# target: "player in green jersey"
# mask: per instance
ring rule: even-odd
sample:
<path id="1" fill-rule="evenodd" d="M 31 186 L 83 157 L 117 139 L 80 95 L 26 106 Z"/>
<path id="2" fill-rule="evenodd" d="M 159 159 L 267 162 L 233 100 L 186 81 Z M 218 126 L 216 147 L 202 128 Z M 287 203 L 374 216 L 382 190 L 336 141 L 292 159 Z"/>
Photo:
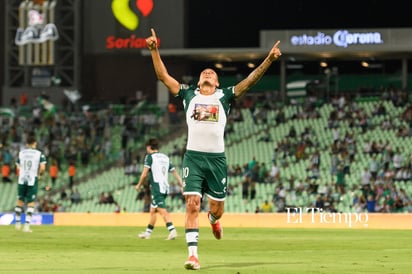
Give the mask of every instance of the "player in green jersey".
<path id="1" fill-rule="evenodd" d="M 182 165 L 182 174 L 186 204 L 186 219 L 185 224 L 186 240 L 189 254 L 189 258 L 184 265 L 185 269 L 199 270 L 200 266 L 198 258 L 199 218 L 202 199 L 207 196 L 209 209 L 208 216 L 215 238 L 221 239 L 223 231 L 219 220 L 224 212 L 224 201 L 226 196 L 227 178 L 227 167 L 224 146 L 224 132 L 231 105 L 234 100 L 242 96 L 254 85 L 258 82 L 273 62 L 281 56 L 281 52 L 278 47 L 281 42 L 277 41 L 261 64 L 257 67 L 243 80 L 233 86 L 221 88 L 219 82 L 217 73 L 213 69 L 207 68 L 202 71 L 197 86 L 189 86 L 180 83 L 169 74 L 161 58 L 158 48 L 158 41 L 155 31 L 151 28 L 151 36 L 145 39 L 150 51 L 155 72 L 157 77 L 168 89 L 173 96 L 182 99 L 186 116 L 186 121 L 188 128 L 188 139 Z"/>
<path id="2" fill-rule="evenodd" d="M 37 196 L 38 187 L 40 176 L 46 171 L 46 157 L 41 151 L 37 149 L 37 142 L 34 136 L 30 135 L 27 138 L 26 147 L 19 152 L 18 157 L 16 161 L 16 165 L 18 169 L 19 176 L 18 177 L 18 197 L 15 209 L 15 226 L 17 230 L 21 230 L 21 215 L 24 211 L 23 207 L 26 203 L 26 210 L 25 223 L 23 229 L 24 232 L 32 232 L 30 228 L 30 224 L 34 210 L 35 203 Z"/>

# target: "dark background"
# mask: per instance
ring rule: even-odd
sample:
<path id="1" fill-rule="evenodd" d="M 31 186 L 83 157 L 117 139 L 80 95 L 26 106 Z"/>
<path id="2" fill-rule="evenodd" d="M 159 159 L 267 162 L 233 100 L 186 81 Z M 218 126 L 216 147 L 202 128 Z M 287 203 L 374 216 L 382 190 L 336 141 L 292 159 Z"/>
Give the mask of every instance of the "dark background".
<path id="1" fill-rule="evenodd" d="M 186 48 L 252 48 L 259 47 L 259 31 L 265 30 L 312 29 L 343 28 L 347 29 L 360 28 L 389 28 L 412 27 L 411 12 L 404 1 L 382 1 L 370 0 L 348 1 L 295 1 L 291 0 L 281 1 L 259 0 L 252 1 L 240 0 L 183 0 L 186 8 L 185 15 L 184 31 L 186 35 L 185 44 Z M 139 54 L 107 55 L 91 55 L 82 47 L 81 60 L 81 83 L 80 90 L 85 100 L 98 101 L 110 101 L 123 103 L 134 97 L 137 91 L 142 91 L 149 96 L 150 100 L 156 101 L 156 79 L 150 59 Z M 190 72 L 197 76 L 200 69 L 210 65 L 201 63 L 183 67 L 181 57 L 167 58 L 167 65 L 170 72 L 176 77 L 180 77 Z M 0 86 L 4 84 L 4 62 L 1 62 L 0 75 Z M 170 22 L 178 20 L 177 15 L 171 12 L 170 17 L 164 19 Z M 4 54 L 4 36 L 0 40 L 0 51 Z M 0 4 L 0 14 L 4 14 L 4 6 L 6 1 L 2 0 Z M 348 63 L 340 67 L 341 71 L 346 68 L 352 70 L 352 64 Z M 400 66 L 399 61 L 394 61 L 395 70 Z M 4 20 L 0 20 L 0 29 L 4 29 Z M 154 5 L 158 1 L 168 0 L 154 0 Z M 147 35 L 151 34 L 148 28 Z M 275 69 L 274 74 L 279 74 Z"/>
<path id="2" fill-rule="evenodd" d="M 295 1 L 291 0 L 277 1 L 258 0 L 252 1 L 218 0 L 198 1 L 188 1 L 188 46 L 196 48 L 209 47 L 257 47 L 259 43 L 259 30 L 278 30 L 324 28 L 395 28 L 412 26 L 411 13 L 410 9 L 406 6 L 407 2 L 395 1 L 362 0 L 356 1 L 331 1 L 307 0 Z"/>

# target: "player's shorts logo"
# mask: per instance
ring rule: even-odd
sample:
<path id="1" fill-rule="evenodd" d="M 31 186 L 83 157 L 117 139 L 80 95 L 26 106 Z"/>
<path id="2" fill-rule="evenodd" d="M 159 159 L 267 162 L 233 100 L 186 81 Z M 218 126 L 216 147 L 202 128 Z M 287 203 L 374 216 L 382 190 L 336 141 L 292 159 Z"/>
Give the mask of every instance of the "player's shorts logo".
<path id="1" fill-rule="evenodd" d="M 139 25 L 139 18 L 137 14 L 133 11 L 129 4 L 130 0 L 112 0 L 112 6 L 111 4 L 113 14 L 117 21 L 123 26 L 129 30 L 133 31 L 137 29 Z M 141 13 L 145 17 L 149 15 L 152 12 L 154 4 L 153 5 L 153 0 L 136 0 L 135 4 L 137 8 Z"/>

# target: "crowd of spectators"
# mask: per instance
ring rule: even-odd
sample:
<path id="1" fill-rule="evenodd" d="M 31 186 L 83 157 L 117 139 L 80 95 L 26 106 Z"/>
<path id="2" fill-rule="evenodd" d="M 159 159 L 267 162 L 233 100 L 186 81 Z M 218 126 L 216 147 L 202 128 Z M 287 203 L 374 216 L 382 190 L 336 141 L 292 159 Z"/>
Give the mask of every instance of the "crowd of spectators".
<path id="1" fill-rule="evenodd" d="M 343 94 L 334 97 L 329 104 L 332 106 L 324 130 L 331 133 L 331 139 L 327 147 L 322 147 L 319 141 L 313 133 L 313 128 L 307 127 L 299 133 L 292 124 L 288 133 L 278 141 L 262 139 L 258 140 L 273 143 L 272 167 L 268 169 L 266 163 L 254 157 L 242 166 L 238 164 L 229 167 L 229 176 L 242 176 L 240 184 L 242 198 L 245 204 L 255 200 L 258 195 L 256 184 L 269 184 L 273 186 L 272 204 L 275 211 L 282 212 L 288 207 L 299 206 L 321 208 L 325 211 L 336 212 L 342 197 L 349 193 L 354 193 L 349 209 L 358 212 L 412 212 L 412 193 L 408 193 L 402 185 L 396 182 L 412 183 L 412 155 L 407 147 L 377 138 L 369 138 L 359 143 L 359 136 L 375 129 L 384 131 L 389 130 L 396 132 L 396 138 L 412 138 L 412 106 L 405 92 L 388 89 L 382 93 L 380 100 L 374 101 L 371 110 L 367 110 L 353 98 L 349 98 Z M 307 119 L 319 119 L 320 115 L 315 100 L 304 100 L 300 107 L 300 111 L 289 117 L 285 116 L 284 106 L 271 108 L 277 111 L 275 127 L 292 120 Z M 306 166 L 305 174 L 294 174 L 288 177 L 282 175 L 282 171 L 292 164 L 299 161 L 304 161 Z M 354 184 L 349 184 L 347 179 L 351 172 L 352 167 L 366 157 L 367 161 L 363 171 L 356 175 L 358 179 Z M 261 123 L 262 112 L 267 111 L 267 106 L 258 111 L 255 107 L 250 107 L 255 123 Z M 327 166 L 333 181 L 321 183 L 325 177 L 322 173 L 322 167 Z M 296 205 L 296 199 L 304 195 L 309 197 L 308 203 L 301 205 Z M 393 108 L 400 110 L 400 115 L 394 116 L 385 108 L 392 103 Z M 320 149 L 330 155 L 330 160 L 326 161 L 321 158 Z M 378 116 L 382 118 L 378 124 L 372 122 L 373 118 Z M 255 212 L 264 212 L 258 205 Z M 264 136 L 268 135 L 269 131 L 266 127 Z M 261 208 L 264 203 L 257 201 Z M 261 197 L 268 197 L 265 192 Z"/>
<path id="2" fill-rule="evenodd" d="M 130 149 L 134 144 L 144 140 L 144 135 L 149 133 L 157 122 L 158 108 L 143 100 L 138 102 L 134 105 L 127 106 L 120 112 L 116 114 L 111 105 L 94 106 L 86 105 L 74 107 L 72 111 L 68 112 L 54 105 L 45 92 L 36 98 L 21 100 L 12 99 L 10 103 L 0 115 L 0 162 L 2 169 L 2 183 L 12 183 L 17 179 L 16 168 L 14 163 L 20 149 L 24 147 L 26 139 L 29 133 L 33 133 L 37 136 L 38 146 L 46 156 L 48 162 L 49 172 L 44 175 L 40 183 L 40 196 L 38 210 L 43 212 L 58 211 L 64 211 L 69 204 L 79 202 L 81 193 L 76 189 L 76 185 L 81 182 L 80 173 L 88 175 L 86 171 L 104 168 L 104 164 L 115 163 L 129 167 L 135 160 L 136 155 L 130 153 Z M 113 144 L 115 133 L 121 136 L 119 149 Z M 53 201 L 53 194 L 60 191 L 62 194 L 57 201 Z"/>
<path id="3" fill-rule="evenodd" d="M 270 136 L 269 130 L 264 131 L 259 141 L 273 144 L 272 160 L 269 164 L 254 157 L 247 163 L 230 165 L 228 171 L 229 176 L 242 178 L 238 186 L 228 185 L 228 195 L 234 195 L 236 187 L 241 188 L 243 202 L 248 203 L 258 197 L 256 184 L 267 184 L 272 187 L 271 200 L 267 199 L 267 192 L 264 200 L 258 202 L 255 212 L 283 212 L 288 207 L 296 206 L 295 201 L 300 197 L 307 195 L 310 199 L 304 206 L 321 208 L 326 211 L 335 212 L 343 196 L 354 192 L 351 207 L 354 211 L 383 212 L 412 211 L 411 195 L 398 182 L 412 184 L 412 155 L 407 154 L 408 149 L 377 138 L 370 138 L 358 143 L 359 136 L 373 129 L 396 131 L 396 138 L 412 138 L 412 107 L 404 92 L 387 89 L 369 112 L 354 99 L 343 95 L 333 97 L 331 101 L 324 103 L 332 106 L 324 131 L 330 132 L 331 139 L 327 147 L 321 147 L 311 126 L 299 131 L 292 125 L 285 136 Z M 53 201 L 50 194 L 43 195 L 38 203 L 38 212 L 66 211 L 66 200 L 73 204 L 81 202 L 83 195 L 75 188 L 77 181 L 61 174 L 68 173 L 71 163 L 78 169 L 86 168 L 92 164 L 101 163 L 111 158 L 113 149 L 113 129 L 117 125 L 121 125 L 120 136 L 120 160 L 124 163 L 126 175 L 137 175 L 140 158 L 129 146 L 130 142 L 138 142 L 147 133 L 141 124 L 152 119 L 140 120 L 139 115 L 135 114 L 116 116 L 110 107 L 94 111 L 88 109 L 68 114 L 57 110 L 51 114 L 42 104 L 46 98 L 33 102 L 29 115 L 20 114 L 13 117 L 2 117 L 0 134 L 1 148 L 2 179 L 5 184 L 15 179 L 14 160 L 24 142 L 28 132 L 33 131 L 39 136 L 39 148 L 43 150 L 49 161 L 55 166 L 59 172 L 47 179 L 51 190 L 57 185 L 56 181 L 68 180 L 61 183 L 61 195 L 59 201 Z M 225 134 L 236 134 L 234 124 L 243 121 L 241 108 L 250 109 L 255 124 L 278 126 L 292 120 L 320 119 L 319 106 L 311 97 L 299 104 L 299 111 L 290 116 L 286 115 L 285 106 L 280 106 L 268 99 L 261 105 L 247 97 L 232 110 Z M 359 180 L 354 185 L 346 182 L 359 156 L 367 157 L 368 163 L 358 175 Z M 292 162 L 304 161 L 306 165 L 305 174 L 293 174 L 286 178 L 283 172 Z M 143 211 L 148 211 L 150 206 L 150 190 L 144 189 L 135 198 L 145 201 Z M 323 180 L 323 166 L 328 166 L 332 181 L 320 184 L 318 180 Z M 385 107 L 388 103 L 401 110 L 401 115 L 394 117 Z M 175 146 L 171 155 L 182 156 L 185 149 Z M 179 191 L 174 192 L 172 183 L 171 199 L 183 200 Z M 268 120 L 268 111 L 276 110 L 275 124 Z M 329 161 L 322 159 L 321 154 L 326 151 L 331 156 Z M 379 124 L 371 123 L 371 117 L 382 117 Z M 113 198 L 111 203 L 116 204 Z"/>

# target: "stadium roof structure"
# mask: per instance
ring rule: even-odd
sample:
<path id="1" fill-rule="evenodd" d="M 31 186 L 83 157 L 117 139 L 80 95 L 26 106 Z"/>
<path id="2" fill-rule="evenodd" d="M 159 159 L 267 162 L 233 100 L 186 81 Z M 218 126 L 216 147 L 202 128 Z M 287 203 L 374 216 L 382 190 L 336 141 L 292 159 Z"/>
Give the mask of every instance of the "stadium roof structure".
<path id="1" fill-rule="evenodd" d="M 399 28 L 397 29 L 331 29 L 309 30 L 287 30 L 277 31 L 265 30 L 260 32 L 260 46 L 255 48 L 197 48 L 161 49 L 162 56 L 177 56 L 186 58 L 195 61 L 248 61 L 264 58 L 277 39 L 281 42 L 280 47 L 282 51 L 282 59 L 307 60 L 331 59 L 348 60 L 361 60 L 367 58 L 392 59 L 408 58 L 412 57 L 412 28 Z M 142 55 L 149 55 L 148 51 L 142 51 Z"/>

